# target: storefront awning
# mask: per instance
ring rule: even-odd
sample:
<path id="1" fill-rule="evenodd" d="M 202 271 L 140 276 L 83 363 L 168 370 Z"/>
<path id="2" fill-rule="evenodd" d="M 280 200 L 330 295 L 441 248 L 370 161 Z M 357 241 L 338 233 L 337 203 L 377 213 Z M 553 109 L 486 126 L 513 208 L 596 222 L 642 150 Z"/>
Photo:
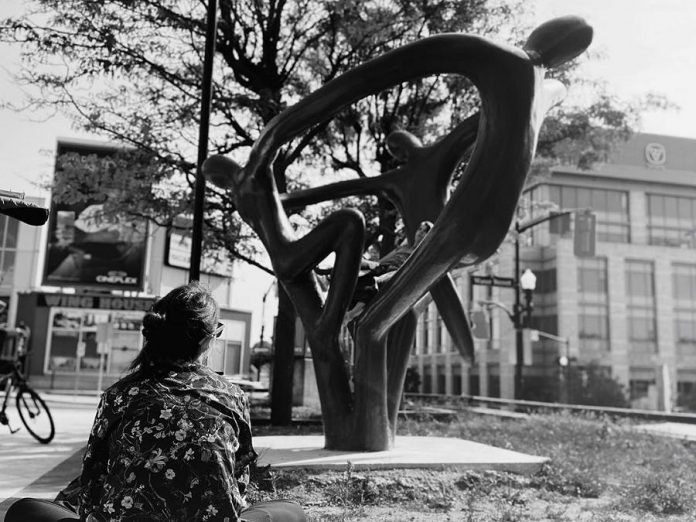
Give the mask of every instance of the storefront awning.
<path id="1" fill-rule="evenodd" d="M 48 209 L 26 201 L 20 198 L 12 197 L 0 194 L 0 213 L 16 219 L 30 225 L 39 226 L 45 224 L 48 219 L 49 213 Z"/>

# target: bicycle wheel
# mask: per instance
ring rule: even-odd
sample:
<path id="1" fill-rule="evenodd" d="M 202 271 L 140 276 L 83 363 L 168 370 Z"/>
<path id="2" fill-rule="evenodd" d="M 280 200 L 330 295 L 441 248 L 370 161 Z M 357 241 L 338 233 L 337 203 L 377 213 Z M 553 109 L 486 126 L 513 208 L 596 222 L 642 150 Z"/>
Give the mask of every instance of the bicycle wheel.
<path id="1" fill-rule="evenodd" d="M 36 392 L 29 388 L 24 388 L 17 391 L 16 402 L 16 406 L 23 424 L 32 436 L 41 443 L 46 444 L 53 439 L 55 432 L 54 422 L 47 406 L 43 400 Z"/>

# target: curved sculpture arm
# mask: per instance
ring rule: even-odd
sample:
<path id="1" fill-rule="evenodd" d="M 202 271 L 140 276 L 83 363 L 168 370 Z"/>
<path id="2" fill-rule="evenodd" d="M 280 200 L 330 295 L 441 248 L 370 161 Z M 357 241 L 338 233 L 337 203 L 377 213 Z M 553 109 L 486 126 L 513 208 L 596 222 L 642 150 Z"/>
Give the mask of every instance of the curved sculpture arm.
<path id="1" fill-rule="evenodd" d="M 327 332 L 338 331 L 351 299 L 358 275 L 361 260 L 365 226 L 362 214 L 350 209 L 342 209 L 331 214 L 304 236 L 282 246 L 273 262 L 274 268 L 280 280 L 286 283 L 294 281 L 311 273 L 312 269 L 330 253 L 335 253 L 335 260 L 331 277 L 332 281 L 338 281 L 342 284 L 331 284 L 319 316 L 313 316 L 314 328 Z"/>
<path id="2" fill-rule="evenodd" d="M 483 92 L 490 84 L 500 81 L 501 73 L 510 82 L 517 81 L 517 74 L 524 76 L 527 65 L 557 64 L 569 60 L 583 52 L 591 41 L 592 29 L 576 16 L 554 20 L 537 28 L 530 37 L 524 51 L 475 36 L 452 34 L 433 36 L 396 49 L 369 61 L 331 81 L 270 121 L 253 147 L 243 177 L 270 175 L 268 170 L 277 151 L 288 140 L 307 129 L 331 117 L 344 107 L 364 97 L 405 81 L 436 74 L 451 73 L 467 76 Z"/>
<path id="3" fill-rule="evenodd" d="M 520 99 L 513 100 L 513 95 L 502 83 L 496 94 L 496 104 L 482 92 L 484 121 L 477 144 L 462 181 L 457 187 L 432 230 L 392 279 L 389 286 L 379 295 L 360 320 L 358 334 L 373 338 L 382 338 L 396 321 L 456 263 L 474 264 L 488 258 L 501 243 L 507 232 L 532 159 L 538 132 L 545 111 L 556 102 L 559 92 L 555 81 L 544 94 L 540 71 L 529 80 L 529 84 L 515 92 L 526 91 L 527 109 L 521 111 Z"/>
<path id="4" fill-rule="evenodd" d="M 447 189 L 451 181 L 454 169 L 466 152 L 475 142 L 479 119 L 478 112 L 459 123 L 450 133 L 432 145 L 424 146 L 413 141 L 408 148 L 400 143 L 399 158 L 417 164 L 417 168 L 412 168 L 407 171 L 400 167 L 373 177 L 345 180 L 279 195 L 285 210 L 297 210 L 316 203 L 348 196 L 365 195 L 383 195 L 392 201 L 401 211 L 411 241 L 420 222 L 436 220 L 445 202 Z M 440 196 L 424 201 L 422 189 L 433 187 Z M 443 156 L 436 166 L 432 161 L 433 154 Z M 412 204 L 414 188 L 417 194 L 418 204 Z M 397 133 L 393 133 L 387 138 L 388 142 Z M 390 150 L 395 146 L 388 143 Z"/>
<path id="5" fill-rule="evenodd" d="M 295 210 L 303 208 L 307 206 L 325 201 L 349 196 L 362 195 L 373 195 L 385 192 L 392 184 L 392 178 L 399 176 L 396 168 L 395 170 L 378 176 L 346 180 L 341 181 L 307 189 L 299 190 L 293 192 L 279 195 L 283 206 L 287 210 Z"/>

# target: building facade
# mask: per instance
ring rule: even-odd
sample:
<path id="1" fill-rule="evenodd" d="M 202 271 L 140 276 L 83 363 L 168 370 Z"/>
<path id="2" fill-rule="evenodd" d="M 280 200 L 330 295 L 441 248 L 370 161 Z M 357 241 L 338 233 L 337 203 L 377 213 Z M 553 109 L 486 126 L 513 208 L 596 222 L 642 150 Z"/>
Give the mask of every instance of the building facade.
<path id="1" fill-rule="evenodd" d="M 577 366 L 597 365 L 624 385 L 633 407 L 667 409 L 682 405 L 696 390 L 696 140 L 638 133 L 615 152 L 610 161 L 591 171 L 562 167 L 526 188 L 522 203 L 521 222 L 545 215 L 551 209 L 562 210 L 591 208 L 597 219 L 595 256 L 590 258 L 574 256 L 573 221 L 551 220 L 529 230 L 521 237 L 521 269 L 530 268 L 537 276 L 531 327 L 555 339 L 527 335 L 524 373 L 526 382 L 558 372 L 558 358 L 564 356 Z M 515 331 L 505 308 L 511 311 L 515 296 L 512 289 L 469 286 L 469 272 L 455 274 L 461 296 L 470 310 L 481 310 L 480 301 L 501 303 L 502 307 L 487 308 L 492 338 L 477 341 L 476 362 L 470 367 L 455 352 L 432 303 L 419 321 L 419 332 L 412 361 L 422 377 L 422 392 L 514 397 Z M 498 255 L 475 272 L 512 277 L 514 268 L 512 245 L 504 243 Z"/>
<path id="2" fill-rule="evenodd" d="M 188 281 L 188 256 L 191 241 L 179 230 L 129 222 L 118 227 L 87 221 L 96 205 L 72 208 L 53 204 L 48 226 L 34 227 L 0 215 L 0 266 L 2 270 L 0 298 L 8 305 L 0 322 L 7 328 L 14 328 L 21 320 L 30 328 L 29 351 L 26 370 L 34 385 L 41 388 L 85 390 L 100 390 L 121 377 L 142 346 L 141 328 L 142 318 L 157 297 Z M 249 374 L 252 308 L 237 279 L 234 265 L 217 266 L 212 261 L 206 265 L 204 260 L 200 281 L 208 286 L 221 307 L 220 320 L 226 327 L 209 354 L 208 363 L 216 371 L 230 375 Z M 83 151 L 109 149 L 104 143 L 61 140 L 58 146 Z M 131 244 L 135 229 L 142 231 L 137 240 L 139 254 L 133 257 Z M 132 272 L 129 264 L 134 258 L 136 265 Z"/>

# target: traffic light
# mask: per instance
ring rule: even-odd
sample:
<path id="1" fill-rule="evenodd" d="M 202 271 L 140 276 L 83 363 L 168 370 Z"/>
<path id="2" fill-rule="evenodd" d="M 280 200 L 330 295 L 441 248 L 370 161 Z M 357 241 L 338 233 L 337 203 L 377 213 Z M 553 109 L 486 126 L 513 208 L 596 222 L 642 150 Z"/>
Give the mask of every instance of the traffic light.
<path id="1" fill-rule="evenodd" d="M 471 314 L 472 334 L 475 339 L 487 340 L 490 339 L 490 329 L 488 315 L 482 310 L 473 310 Z"/>
<path id="2" fill-rule="evenodd" d="M 570 233 L 571 227 L 570 213 L 561 213 L 557 211 L 551 211 L 550 214 L 552 216 L 559 216 L 554 218 L 549 221 L 549 232 L 552 234 L 557 234 L 563 237 Z"/>
<path id="3" fill-rule="evenodd" d="M 584 211 L 575 213 L 574 244 L 574 254 L 578 257 L 594 257 L 595 253 L 596 233 L 596 216 L 590 211 Z"/>

